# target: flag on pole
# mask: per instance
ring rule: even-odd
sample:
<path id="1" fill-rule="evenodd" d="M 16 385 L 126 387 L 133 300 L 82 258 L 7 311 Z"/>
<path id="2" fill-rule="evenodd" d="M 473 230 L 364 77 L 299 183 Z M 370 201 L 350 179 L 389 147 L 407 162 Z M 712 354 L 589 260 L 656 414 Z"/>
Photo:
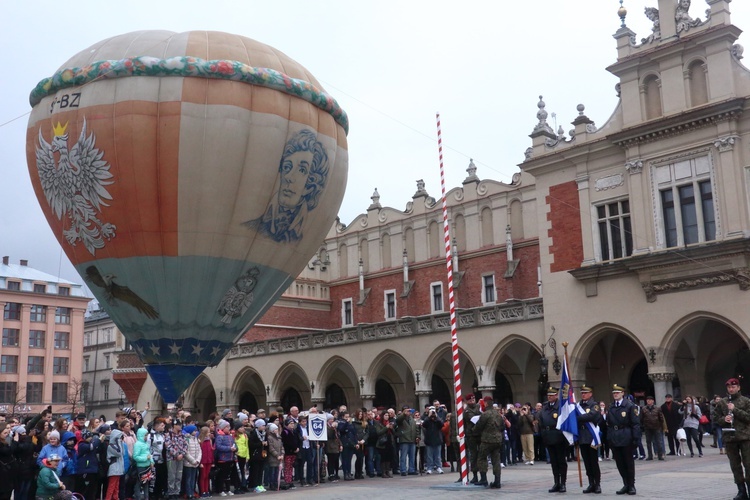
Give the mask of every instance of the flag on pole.
<path id="1" fill-rule="evenodd" d="M 564 358 L 559 401 L 559 415 L 556 428 L 562 431 L 571 446 L 575 442 L 578 436 L 578 430 L 576 404 L 574 392 L 570 381 L 568 368 L 567 355 Z"/>
<path id="2" fill-rule="evenodd" d="M 593 436 L 591 446 L 593 448 L 597 448 L 601 445 L 600 428 L 592 422 L 586 422 L 585 425 L 592 435 Z M 577 403 L 576 407 L 578 414 L 584 414 L 585 412 L 579 403 Z"/>

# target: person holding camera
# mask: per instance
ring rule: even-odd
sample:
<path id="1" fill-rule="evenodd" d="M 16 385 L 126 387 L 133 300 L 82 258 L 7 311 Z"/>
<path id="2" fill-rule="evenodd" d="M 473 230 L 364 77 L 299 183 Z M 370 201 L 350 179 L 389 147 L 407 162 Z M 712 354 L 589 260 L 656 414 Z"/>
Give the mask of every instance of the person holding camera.
<path id="1" fill-rule="evenodd" d="M 525 465 L 534 465 L 534 417 L 528 404 L 521 406 L 520 412 L 519 423 L 518 422 L 521 445 L 523 452 L 525 463 Z"/>
<path id="2" fill-rule="evenodd" d="M 441 450 L 443 442 L 442 430 L 443 422 L 438 416 L 436 407 L 430 406 L 428 410 L 428 414 L 426 419 L 422 421 L 422 427 L 424 435 L 424 441 L 426 449 L 426 473 L 430 474 L 434 471 L 439 474 L 443 474 L 441 455 Z"/>
<path id="3" fill-rule="evenodd" d="M 687 444 L 690 451 L 691 458 L 695 457 L 691 441 L 695 442 L 697 446 L 699 457 L 703 456 L 699 431 L 700 421 L 702 413 L 693 396 L 688 395 L 683 402 L 683 405 L 678 412 L 684 417 L 683 428 L 685 430 L 687 439 Z"/>
<path id="4" fill-rule="evenodd" d="M 411 475 L 417 475 L 416 464 L 416 447 L 418 436 L 416 422 L 412 415 L 412 411 L 408 405 L 404 405 L 401 412 L 396 418 L 397 435 L 399 436 L 399 470 L 402 476 Z M 407 466 L 407 459 L 408 461 L 408 469 Z"/>

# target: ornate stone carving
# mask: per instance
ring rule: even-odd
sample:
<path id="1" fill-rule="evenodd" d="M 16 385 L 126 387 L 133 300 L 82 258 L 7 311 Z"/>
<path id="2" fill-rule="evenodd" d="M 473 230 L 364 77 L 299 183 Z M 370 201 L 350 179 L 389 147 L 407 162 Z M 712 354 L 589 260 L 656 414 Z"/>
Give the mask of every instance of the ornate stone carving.
<path id="1" fill-rule="evenodd" d="M 739 137 L 735 135 L 728 136 L 717 138 L 714 142 L 714 146 L 721 152 L 731 151 Z"/>
<path id="2" fill-rule="evenodd" d="M 534 132 L 545 132 L 550 134 L 554 134 L 554 132 L 546 121 L 548 114 L 545 109 L 546 105 L 543 100 L 543 96 L 539 95 L 539 101 L 537 105 L 538 109 L 539 109 L 536 115 L 539 121 L 537 125 L 534 128 Z"/>
<path id="3" fill-rule="evenodd" d="M 648 378 L 654 382 L 670 382 L 675 378 L 676 374 L 668 372 L 664 372 L 660 373 L 648 373 Z"/>
<path id="4" fill-rule="evenodd" d="M 621 174 L 617 174 L 613 175 L 600 178 L 595 181 L 595 191 L 602 191 L 615 188 L 620 186 L 624 184 L 624 176 Z"/>
<path id="5" fill-rule="evenodd" d="M 686 32 L 691 28 L 700 26 L 704 23 L 699 19 L 694 19 L 689 16 L 688 12 L 691 4 L 691 0 L 679 0 L 675 14 L 676 30 L 678 36 L 682 31 Z"/>
<path id="6" fill-rule="evenodd" d="M 730 272 L 718 272 L 708 275 L 685 278 L 679 278 L 655 282 L 648 282 L 642 283 L 642 287 L 646 296 L 648 302 L 655 302 L 658 294 L 700 288 L 711 287 L 736 282 L 741 290 L 746 291 L 750 288 L 750 269 L 746 268 L 735 269 Z"/>
<path id="7" fill-rule="evenodd" d="M 742 59 L 744 50 L 743 46 L 739 44 L 734 44 L 731 48 L 731 55 L 738 61 Z"/>
<path id="8" fill-rule="evenodd" d="M 625 163 L 625 168 L 628 173 L 632 174 L 641 173 L 643 168 L 643 161 L 639 159 L 629 161 Z"/>
<path id="9" fill-rule="evenodd" d="M 532 158 L 533 150 L 533 148 L 532 147 L 528 147 L 524 152 L 525 160 L 528 160 Z"/>
<path id="10" fill-rule="evenodd" d="M 652 28 L 652 32 L 647 38 L 643 38 L 641 41 L 643 45 L 652 43 L 652 42 L 661 38 L 660 22 L 659 17 L 659 13 L 658 9 L 651 7 L 645 7 L 645 16 L 653 22 Z"/>

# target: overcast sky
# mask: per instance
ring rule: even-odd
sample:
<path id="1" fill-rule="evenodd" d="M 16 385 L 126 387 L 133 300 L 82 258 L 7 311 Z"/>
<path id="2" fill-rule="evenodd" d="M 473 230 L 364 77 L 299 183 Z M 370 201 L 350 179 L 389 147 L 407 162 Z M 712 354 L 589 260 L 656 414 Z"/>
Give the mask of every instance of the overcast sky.
<path id="1" fill-rule="evenodd" d="M 31 187 L 25 155 L 25 135 L 30 107 L 27 95 L 41 79 L 51 76 L 68 58 L 100 40 L 132 31 L 160 28 L 177 32 L 202 29 L 224 31 L 250 37 L 279 49 L 309 69 L 349 115 L 349 183 L 339 216 L 346 225 L 366 209 L 376 186 L 381 196 L 380 204 L 403 210 L 416 190 L 416 179 L 424 179 L 429 195 L 440 198 L 440 182 L 434 113 L 441 112 L 447 187 L 459 186 L 473 157 L 480 177 L 509 182 L 530 143 L 528 135 L 535 126 L 538 97 L 543 94 L 552 126 L 570 130 L 579 103 L 586 105 L 586 115 L 602 126 L 616 107 L 615 78 L 603 68 L 616 61 L 615 31 L 619 28 L 618 0 L 433 1 L 243 1 L 207 0 L 103 2 L 74 0 L 64 2 L 42 0 L 36 2 L 2 1 L 0 40 L 5 60 L 0 113 L 0 255 L 9 255 L 13 263 L 26 258 L 32 267 L 78 283 L 83 283 L 49 229 Z M 657 6 L 657 0 L 624 0 L 629 13 L 625 22 L 641 39 L 652 32 L 643 12 L 645 6 Z M 730 4 L 734 25 L 750 30 L 750 1 L 736 0 Z M 690 16 L 705 18 L 705 1 L 693 0 Z M 739 44 L 750 45 L 747 35 L 740 37 Z"/>

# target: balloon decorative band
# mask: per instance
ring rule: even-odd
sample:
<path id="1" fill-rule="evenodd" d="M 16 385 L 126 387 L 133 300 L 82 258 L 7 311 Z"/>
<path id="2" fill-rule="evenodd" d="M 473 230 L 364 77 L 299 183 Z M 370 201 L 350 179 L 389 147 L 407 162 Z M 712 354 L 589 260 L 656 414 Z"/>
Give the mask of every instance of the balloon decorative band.
<path id="1" fill-rule="evenodd" d="M 41 80 L 30 94 L 30 103 L 32 107 L 39 103 L 43 98 L 65 88 L 80 86 L 98 79 L 109 79 L 133 76 L 161 76 L 196 77 L 236 81 L 271 88 L 300 98 L 331 114 L 337 123 L 341 125 L 348 135 L 348 116 L 333 97 L 306 81 L 294 78 L 274 69 L 254 67 L 237 61 L 225 60 L 208 60 L 187 56 L 181 56 L 164 59 L 148 56 L 141 56 L 116 60 L 97 61 L 87 66 L 63 69 L 57 72 L 52 77 Z"/>
<path id="2" fill-rule="evenodd" d="M 135 340 L 131 344 L 141 360 L 146 364 L 161 364 L 207 366 L 215 366 L 222 360 L 234 344 L 215 340 L 207 340 L 191 338 L 181 339 L 165 337 L 151 340 L 143 339 Z"/>

